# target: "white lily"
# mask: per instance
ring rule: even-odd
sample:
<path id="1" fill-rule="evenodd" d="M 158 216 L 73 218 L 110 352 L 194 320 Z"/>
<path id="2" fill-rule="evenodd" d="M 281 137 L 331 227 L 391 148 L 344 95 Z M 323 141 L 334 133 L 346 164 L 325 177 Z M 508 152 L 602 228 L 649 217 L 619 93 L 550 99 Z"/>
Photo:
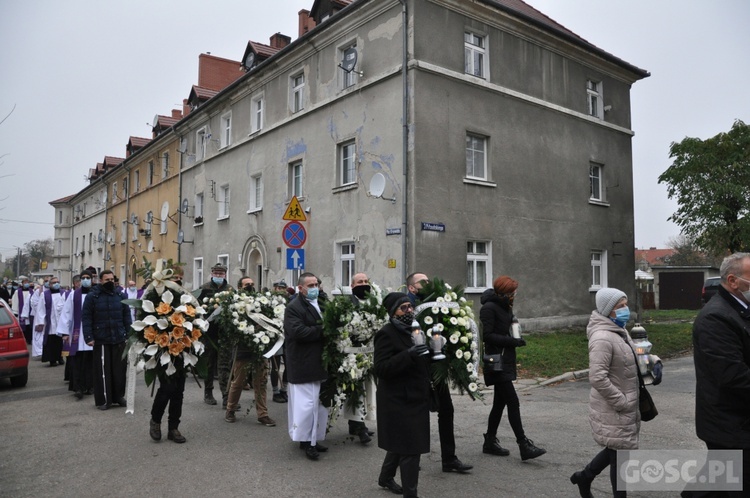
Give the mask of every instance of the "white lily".
<path id="1" fill-rule="evenodd" d="M 183 351 L 182 354 L 183 359 L 185 366 L 188 366 L 197 364 L 198 360 L 197 356 L 185 351 Z"/>
<path id="2" fill-rule="evenodd" d="M 169 376 L 174 375 L 172 374 L 176 373 L 176 369 L 173 363 L 174 362 L 169 361 L 169 365 L 166 370 L 166 374 Z"/>
<path id="3" fill-rule="evenodd" d="M 159 350 L 159 346 L 156 344 L 151 344 L 144 350 L 144 354 L 147 355 L 155 355 Z"/>
<path id="4" fill-rule="evenodd" d="M 165 330 L 169 327 L 169 323 L 168 322 L 165 318 L 161 318 L 156 321 L 156 323 L 157 327 L 161 330 Z"/>
<path id="5" fill-rule="evenodd" d="M 156 357 L 153 357 L 150 359 L 145 363 L 144 367 L 146 370 L 150 370 L 155 368 L 157 364 Z"/>
<path id="6" fill-rule="evenodd" d="M 201 355 L 203 352 L 205 348 L 205 346 L 202 342 L 198 341 L 193 341 L 192 343 L 192 347 L 194 351 L 195 351 L 197 355 Z"/>
<path id="7" fill-rule="evenodd" d="M 154 313 L 155 311 L 155 307 L 153 302 L 148 300 L 143 300 L 142 303 L 142 308 L 145 312 L 150 313 Z"/>
<path id="8" fill-rule="evenodd" d="M 187 308 L 184 304 L 182 305 L 181 305 L 176 308 L 175 307 L 175 311 L 185 313 L 187 312 Z"/>
<path id="9" fill-rule="evenodd" d="M 147 345 L 147 343 L 139 341 L 133 347 L 135 354 L 140 354 L 143 352 Z"/>
<path id="10" fill-rule="evenodd" d="M 171 291 L 167 290 L 166 291 L 162 293 L 161 298 L 164 303 L 171 304 L 174 297 L 174 296 Z"/>
<path id="11" fill-rule="evenodd" d="M 145 321 L 137 320 L 131 324 L 131 328 L 136 331 L 140 332 L 142 330 L 148 325 Z"/>
<path id="12" fill-rule="evenodd" d="M 146 363 L 141 359 L 136 365 L 136 372 L 139 373 L 145 370 L 146 366 Z"/>
<path id="13" fill-rule="evenodd" d="M 187 321 L 183 323 L 183 328 L 184 328 L 189 331 L 191 331 L 193 330 L 193 326 L 192 322 Z"/>
<path id="14" fill-rule="evenodd" d="M 160 356 L 160 360 L 159 361 L 162 366 L 168 363 L 171 363 L 171 359 L 169 354 L 165 353 L 164 353 Z"/>

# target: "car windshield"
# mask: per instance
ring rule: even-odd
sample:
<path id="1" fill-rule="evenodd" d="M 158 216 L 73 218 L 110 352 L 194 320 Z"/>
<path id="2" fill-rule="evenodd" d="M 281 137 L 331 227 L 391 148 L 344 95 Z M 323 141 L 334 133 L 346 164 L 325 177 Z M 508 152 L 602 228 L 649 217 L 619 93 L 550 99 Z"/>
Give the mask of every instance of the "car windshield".
<path id="1" fill-rule="evenodd" d="M 9 325 L 14 323 L 13 318 L 9 311 L 4 306 L 0 306 L 0 326 Z"/>

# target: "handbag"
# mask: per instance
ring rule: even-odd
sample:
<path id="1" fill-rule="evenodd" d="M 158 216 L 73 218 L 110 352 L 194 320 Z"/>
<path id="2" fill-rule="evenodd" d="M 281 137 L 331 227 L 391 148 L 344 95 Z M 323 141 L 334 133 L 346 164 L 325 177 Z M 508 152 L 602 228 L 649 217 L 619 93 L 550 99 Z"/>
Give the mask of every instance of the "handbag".
<path id="1" fill-rule="evenodd" d="M 484 354 L 483 358 L 484 372 L 503 372 L 502 354 Z"/>
<path id="2" fill-rule="evenodd" d="M 644 383 L 639 371 L 639 410 L 641 414 L 641 419 L 643 422 L 653 420 L 658 415 L 658 411 L 653 400 Z"/>

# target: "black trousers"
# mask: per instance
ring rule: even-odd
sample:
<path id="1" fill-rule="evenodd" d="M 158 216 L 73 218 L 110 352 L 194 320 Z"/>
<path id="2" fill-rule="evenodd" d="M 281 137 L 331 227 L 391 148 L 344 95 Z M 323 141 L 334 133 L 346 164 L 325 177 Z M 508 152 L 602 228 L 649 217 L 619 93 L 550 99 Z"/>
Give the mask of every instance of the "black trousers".
<path id="1" fill-rule="evenodd" d="M 492 408 L 488 420 L 487 436 L 495 437 L 501 420 L 504 409 L 507 407 L 508 411 L 508 419 L 517 441 L 519 443 L 523 441 L 525 436 L 520 413 L 520 403 L 514 386 L 512 381 L 497 382 L 494 386 L 494 395 Z"/>
<path id="2" fill-rule="evenodd" d="M 610 480 L 613 493 L 613 497 L 618 498 L 627 496 L 625 491 L 616 491 L 617 481 L 617 451 L 609 448 L 604 448 L 601 452 L 596 455 L 583 471 L 585 477 L 592 480 L 597 476 L 608 466 L 610 467 Z"/>
<path id="3" fill-rule="evenodd" d="M 207 372 L 204 385 L 205 392 L 207 393 L 212 391 L 214 387 L 214 380 L 217 376 L 218 352 L 218 330 L 215 325 L 212 324 L 207 334 L 208 338 L 204 343 L 205 347 L 204 355 L 207 359 Z"/>
<path id="4" fill-rule="evenodd" d="M 169 404 L 168 421 L 168 430 L 174 430 L 178 429 L 182 412 L 183 401 L 186 377 L 182 375 L 167 379 L 159 379 L 159 386 L 153 402 L 151 414 L 154 422 L 161 423 L 163 415 L 166 409 Z"/>
<path id="5" fill-rule="evenodd" d="M 417 491 L 419 472 L 420 455 L 400 454 L 391 452 L 387 452 L 381 468 L 379 482 L 387 481 L 394 478 L 396 473 L 396 468 L 400 469 L 403 492 L 403 497 L 418 497 Z"/>
<path id="6" fill-rule="evenodd" d="M 127 360 L 122 357 L 126 342 L 116 344 L 95 344 L 93 352 L 94 378 L 94 387 L 95 403 L 97 406 L 110 405 L 117 402 L 124 397 Z"/>
<path id="7" fill-rule="evenodd" d="M 437 393 L 439 402 L 438 415 L 438 426 L 441 449 L 441 458 L 443 463 L 448 463 L 453 461 L 457 458 L 455 454 L 456 447 L 454 433 L 454 409 L 450 392 L 447 383 L 443 383 L 435 387 Z"/>
<path id="8" fill-rule="evenodd" d="M 78 351 L 75 356 L 68 356 L 68 362 L 72 364 L 72 381 L 71 379 L 72 390 L 76 392 L 83 392 L 92 391 L 94 387 L 93 364 L 93 351 Z"/>

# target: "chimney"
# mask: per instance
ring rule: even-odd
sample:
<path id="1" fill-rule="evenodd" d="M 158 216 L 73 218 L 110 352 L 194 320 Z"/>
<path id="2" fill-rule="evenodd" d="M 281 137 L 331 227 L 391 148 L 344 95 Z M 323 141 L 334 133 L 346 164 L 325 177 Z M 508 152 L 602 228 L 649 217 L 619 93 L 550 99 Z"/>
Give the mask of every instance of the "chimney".
<path id="1" fill-rule="evenodd" d="M 309 15 L 310 11 L 304 9 L 299 11 L 298 15 L 299 17 L 299 31 L 298 36 L 301 37 L 316 26 L 315 20 Z"/>
<path id="2" fill-rule="evenodd" d="M 172 109 L 171 113 L 171 117 L 178 120 L 182 118 L 182 112 L 178 109 Z"/>
<path id="3" fill-rule="evenodd" d="M 188 101 L 188 99 L 183 99 L 183 101 L 182 108 L 183 106 L 182 112 L 182 116 L 187 116 L 190 112 L 190 107 Z"/>
<path id="4" fill-rule="evenodd" d="M 274 48 L 281 49 L 287 46 L 291 42 L 291 38 L 278 32 L 270 37 L 270 46 Z"/>

